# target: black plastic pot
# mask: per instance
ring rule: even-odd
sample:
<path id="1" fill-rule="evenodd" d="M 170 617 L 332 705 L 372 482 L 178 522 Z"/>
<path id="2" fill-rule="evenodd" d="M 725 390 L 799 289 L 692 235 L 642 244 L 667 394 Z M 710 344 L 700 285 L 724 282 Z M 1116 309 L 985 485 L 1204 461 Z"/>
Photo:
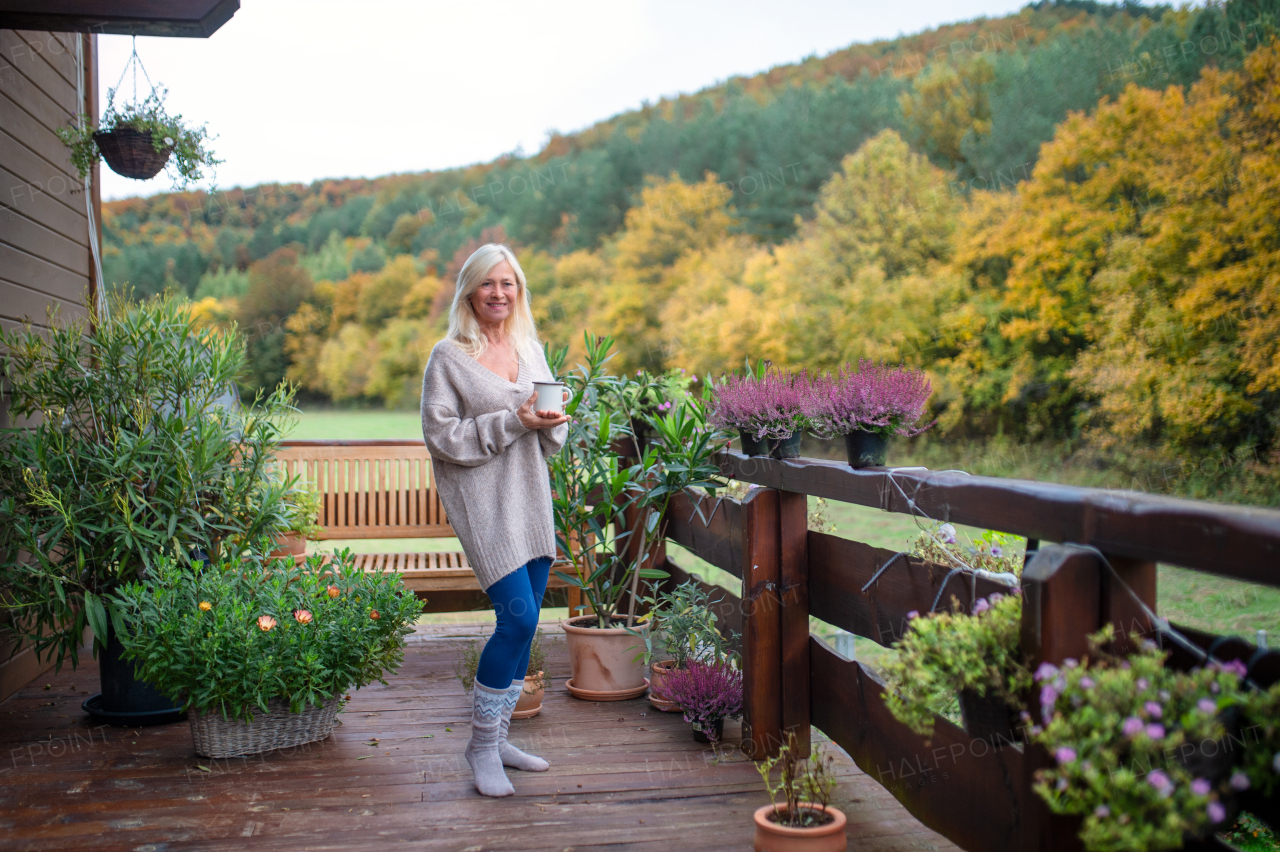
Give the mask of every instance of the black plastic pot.
<path id="1" fill-rule="evenodd" d="M 768 440 L 770 457 L 777 459 L 797 458 L 800 454 L 801 433 L 797 433 L 782 439 L 772 439 Z"/>
<path id="2" fill-rule="evenodd" d="M 123 648 L 112 627 L 109 633 L 106 648 L 99 651 L 100 681 L 102 692 L 87 699 L 82 703 L 82 708 L 96 719 L 108 724 L 129 727 L 164 724 L 185 720 L 187 714 L 178 707 L 180 703 L 164 695 L 148 684 L 134 677 L 134 663 L 122 659 Z"/>
<path id="3" fill-rule="evenodd" d="M 845 434 L 845 439 L 849 465 L 854 468 L 861 468 L 877 466 L 882 466 L 886 465 L 888 439 L 880 434 L 861 430 Z"/>
<path id="4" fill-rule="evenodd" d="M 970 737 L 989 741 L 994 748 L 1015 742 L 1014 721 L 1013 711 L 1004 700 L 995 695 L 981 696 L 971 690 L 961 690 L 958 697 L 964 729 Z"/>
<path id="5" fill-rule="evenodd" d="M 768 440 L 761 440 L 757 439 L 750 433 L 744 430 L 739 430 L 740 436 L 740 441 L 743 454 L 749 456 L 766 456 L 770 454 L 770 449 Z"/>
<path id="6" fill-rule="evenodd" d="M 713 742 L 706 732 L 694 726 L 693 731 L 693 739 L 697 742 L 707 744 Z M 716 719 L 712 724 L 717 742 L 723 739 L 723 733 L 724 719 Z"/>

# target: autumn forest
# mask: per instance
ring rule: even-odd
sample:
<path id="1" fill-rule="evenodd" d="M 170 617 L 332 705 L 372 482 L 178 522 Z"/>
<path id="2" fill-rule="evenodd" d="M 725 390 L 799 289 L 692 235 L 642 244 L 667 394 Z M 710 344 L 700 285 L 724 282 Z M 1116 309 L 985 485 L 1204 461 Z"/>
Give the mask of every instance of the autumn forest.
<path id="1" fill-rule="evenodd" d="M 104 205 L 107 280 L 120 291 L 184 293 L 203 322 L 246 330 L 253 364 L 247 394 L 290 379 L 307 399 L 342 405 L 415 408 L 426 355 L 442 335 L 457 270 L 476 245 L 497 240 L 514 246 L 527 274 L 541 336 L 578 354 L 584 329 L 618 339 L 617 369 L 681 369 L 714 376 L 756 358 L 824 372 L 862 357 L 923 367 L 932 379 L 936 429 L 916 441 L 931 462 L 990 446 L 1036 447 L 1041 457 L 1107 473 L 1106 483 L 1280 505 L 1280 66 L 1280 0 L 1230 0 L 1186 8 L 1046 0 L 1007 17 L 954 24 L 890 41 L 862 44 L 620 114 L 576 133 L 551 134 L 542 150 L 448 171 L 132 198 Z M 1141 474 L 1154 468 L 1195 474 L 1153 480 Z"/>

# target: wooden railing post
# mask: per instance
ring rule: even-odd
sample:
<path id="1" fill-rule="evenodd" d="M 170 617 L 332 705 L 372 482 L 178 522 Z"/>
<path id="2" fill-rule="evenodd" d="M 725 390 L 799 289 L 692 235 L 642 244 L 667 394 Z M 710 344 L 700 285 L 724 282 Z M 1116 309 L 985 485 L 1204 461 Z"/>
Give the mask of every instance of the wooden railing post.
<path id="1" fill-rule="evenodd" d="M 1106 558 L 1114 572 L 1104 570 L 1101 593 L 1101 623 L 1112 623 L 1115 628 L 1115 650 L 1119 653 L 1129 653 L 1135 650 L 1131 635 L 1136 634 L 1146 637 L 1154 631 L 1154 626 L 1135 597 L 1152 612 L 1156 612 L 1157 566 L 1155 562 L 1138 560 L 1107 554 Z"/>
<path id="2" fill-rule="evenodd" d="M 745 514 L 742 532 L 743 626 L 744 711 L 742 749 L 748 756 L 757 759 L 776 754 L 783 742 L 781 652 L 780 557 L 779 492 L 772 489 L 755 489 L 742 501 Z"/>
<path id="3" fill-rule="evenodd" d="M 795 746 L 806 755 L 810 750 L 809 587 L 808 583 L 807 522 L 807 496 L 796 492 L 782 491 L 779 495 L 780 592 L 781 608 L 781 723 L 784 738 L 794 737 Z"/>

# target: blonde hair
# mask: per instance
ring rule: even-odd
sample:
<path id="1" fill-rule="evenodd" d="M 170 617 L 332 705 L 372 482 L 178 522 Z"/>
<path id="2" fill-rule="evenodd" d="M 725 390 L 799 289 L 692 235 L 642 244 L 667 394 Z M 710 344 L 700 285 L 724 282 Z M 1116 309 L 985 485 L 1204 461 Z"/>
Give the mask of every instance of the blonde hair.
<path id="1" fill-rule="evenodd" d="M 510 315 L 504 324 L 504 329 L 512 340 L 519 358 L 527 363 L 536 362 L 536 354 L 540 346 L 532 313 L 525 275 L 512 250 L 506 245 L 487 243 L 474 251 L 460 270 L 449 315 L 447 338 L 456 342 L 470 357 L 479 358 L 487 348 L 487 338 L 480 330 L 470 299 L 496 265 L 505 260 L 510 264 L 516 279 L 518 290 L 516 302 Z"/>

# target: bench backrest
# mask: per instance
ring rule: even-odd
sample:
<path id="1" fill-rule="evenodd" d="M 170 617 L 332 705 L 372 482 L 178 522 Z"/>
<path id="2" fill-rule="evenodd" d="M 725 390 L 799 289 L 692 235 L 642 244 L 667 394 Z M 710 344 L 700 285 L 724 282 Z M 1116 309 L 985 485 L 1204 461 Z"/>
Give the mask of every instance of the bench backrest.
<path id="1" fill-rule="evenodd" d="M 325 528 L 319 539 L 424 538 L 451 537 L 455 535 L 438 497 L 431 474 L 429 453 L 421 441 L 368 440 L 364 441 L 300 441 L 285 441 L 276 457 L 289 474 L 305 479 L 322 494 L 324 504 L 318 522 Z"/>

